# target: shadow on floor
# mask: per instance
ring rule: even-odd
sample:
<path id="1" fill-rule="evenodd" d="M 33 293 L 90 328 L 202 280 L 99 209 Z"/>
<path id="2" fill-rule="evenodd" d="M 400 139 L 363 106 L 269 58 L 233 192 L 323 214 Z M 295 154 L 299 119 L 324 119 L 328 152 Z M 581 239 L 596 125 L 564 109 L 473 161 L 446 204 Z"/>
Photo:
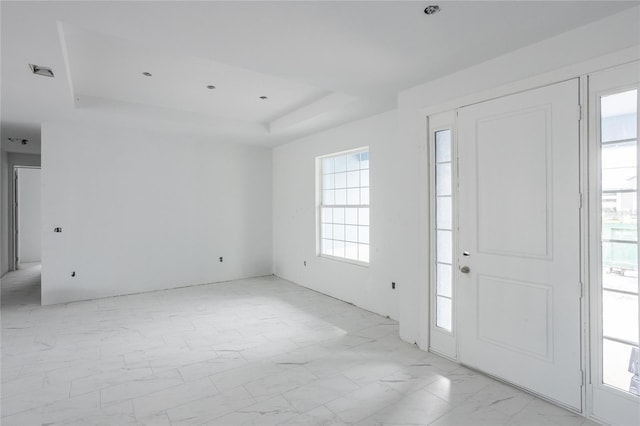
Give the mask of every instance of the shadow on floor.
<path id="1" fill-rule="evenodd" d="M 2 277 L 0 287 L 1 292 L 0 303 L 2 307 L 10 306 L 41 305 L 41 263 L 21 264 L 18 270 L 8 272 Z"/>

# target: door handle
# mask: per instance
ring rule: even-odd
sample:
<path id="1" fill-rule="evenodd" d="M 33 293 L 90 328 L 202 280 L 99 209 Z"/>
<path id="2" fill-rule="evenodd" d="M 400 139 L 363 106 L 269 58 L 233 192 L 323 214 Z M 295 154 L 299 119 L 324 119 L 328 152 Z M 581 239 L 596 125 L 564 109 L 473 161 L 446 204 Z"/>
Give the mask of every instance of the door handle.
<path id="1" fill-rule="evenodd" d="M 461 272 L 467 274 L 470 272 L 470 268 L 467 266 L 462 266 L 460 269 Z"/>

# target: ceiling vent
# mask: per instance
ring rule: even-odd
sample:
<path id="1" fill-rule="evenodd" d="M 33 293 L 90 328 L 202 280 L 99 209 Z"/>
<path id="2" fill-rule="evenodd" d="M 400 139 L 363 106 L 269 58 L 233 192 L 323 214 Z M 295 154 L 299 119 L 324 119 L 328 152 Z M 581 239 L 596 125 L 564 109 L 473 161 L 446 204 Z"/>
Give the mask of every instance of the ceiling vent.
<path id="1" fill-rule="evenodd" d="M 32 64 L 28 64 L 33 74 L 49 77 L 54 77 L 54 74 L 51 68 L 41 66 Z"/>
<path id="2" fill-rule="evenodd" d="M 22 145 L 26 145 L 28 143 L 28 139 L 16 138 L 9 137 L 8 140 L 13 143 L 18 143 Z"/>

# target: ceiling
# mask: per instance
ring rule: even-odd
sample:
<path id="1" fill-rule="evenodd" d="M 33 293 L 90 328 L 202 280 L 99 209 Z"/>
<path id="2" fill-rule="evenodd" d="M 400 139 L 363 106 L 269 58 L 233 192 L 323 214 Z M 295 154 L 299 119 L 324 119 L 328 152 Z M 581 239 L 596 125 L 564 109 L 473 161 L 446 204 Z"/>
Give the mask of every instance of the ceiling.
<path id="1" fill-rule="evenodd" d="M 1 134 L 3 150 L 28 152 L 40 150 L 40 123 L 58 120 L 108 124 L 128 128 L 143 128 L 172 134 L 259 145 L 274 146 L 329 127 L 395 108 L 398 92 L 602 18 L 638 4 L 634 2 L 600 1 L 495 1 L 281 1 L 132 1 L 0 2 L 1 23 Z M 52 67 L 56 78 L 33 75 L 27 64 Z M 441 12 L 427 17 L 422 11 L 429 4 L 440 4 Z M 31 143 L 23 145 L 8 142 L 7 137 L 27 138 Z"/>

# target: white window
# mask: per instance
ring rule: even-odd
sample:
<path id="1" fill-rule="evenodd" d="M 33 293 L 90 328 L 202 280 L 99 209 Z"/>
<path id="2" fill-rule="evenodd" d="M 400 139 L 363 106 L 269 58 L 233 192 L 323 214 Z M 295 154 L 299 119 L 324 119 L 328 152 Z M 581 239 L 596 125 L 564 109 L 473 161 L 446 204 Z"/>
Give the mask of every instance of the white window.
<path id="1" fill-rule="evenodd" d="M 430 268 L 431 314 L 429 347 L 431 351 L 453 358 L 457 357 L 455 329 L 455 311 L 456 293 L 455 284 L 457 261 L 455 246 L 456 218 L 454 214 L 457 204 L 455 188 L 457 184 L 455 178 L 457 174 L 456 163 L 454 129 L 455 116 L 453 110 L 428 117 L 429 133 L 428 141 L 429 153 L 430 207 Z"/>
<path id="2" fill-rule="evenodd" d="M 452 129 L 443 129 L 434 132 L 435 147 L 434 182 L 434 197 L 435 217 L 434 230 L 436 254 L 434 261 L 436 286 L 435 291 L 436 326 L 450 332 L 452 331 L 452 266 L 453 262 L 452 191 Z"/>
<path id="3" fill-rule="evenodd" d="M 319 158 L 319 185 L 320 191 L 319 225 L 320 256 L 344 259 L 355 262 L 369 263 L 369 152 L 367 148 L 323 157 Z"/>

